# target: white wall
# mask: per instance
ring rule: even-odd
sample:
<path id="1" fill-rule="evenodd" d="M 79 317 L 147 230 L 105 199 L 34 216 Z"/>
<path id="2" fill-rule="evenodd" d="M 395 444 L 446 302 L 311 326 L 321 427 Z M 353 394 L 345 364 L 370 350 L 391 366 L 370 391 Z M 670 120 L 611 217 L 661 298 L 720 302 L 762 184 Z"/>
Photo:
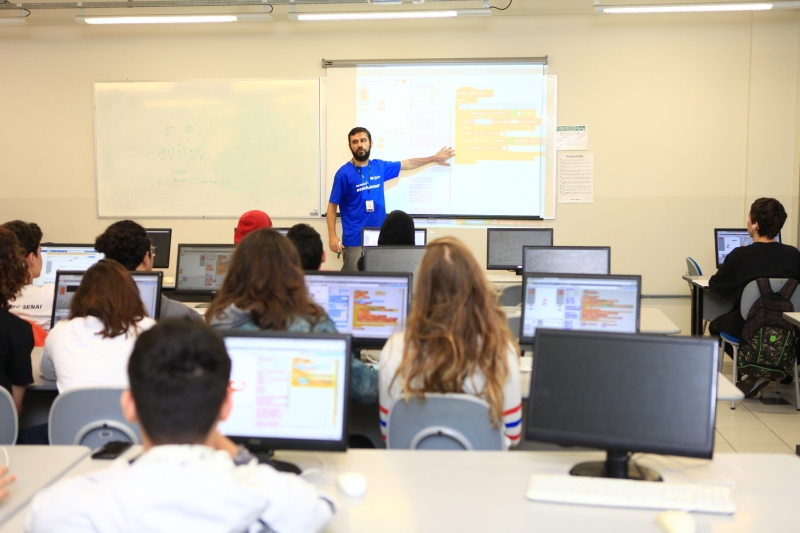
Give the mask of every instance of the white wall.
<path id="1" fill-rule="evenodd" d="M 326 76 L 320 59 L 529 56 L 549 55 L 551 73 L 559 76 L 559 124 L 587 123 L 590 127 L 590 149 L 595 155 L 595 204 L 557 206 L 557 220 L 544 224 L 555 228 L 556 245 L 612 245 L 612 272 L 643 274 L 645 294 L 686 294 L 684 257 L 694 256 L 705 270 L 713 270 L 712 228 L 742 226 L 751 200 L 760 196 L 777 196 L 791 213 L 783 234 L 785 242 L 796 243 L 800 141 L 795 132 L 800 119 L 798 100 L 798 15 L 794 10 L 768 14 L 681 15 L 616 17 L 599 15 L 495 16 L 489 19 L 363 23 L 305 24 L 281 21 L 223 26 L 139 27 L 79 27 L 65 14 L 49 13 L 51 24 L 0 28 L 0 218 L 38 221 L 52 241 L 91 241 L 110 221 L 96 219 L 93 141 L 92 88 L 93 81 Z M 177 241 L 224 242 L 230 240 L 235 220 L 170 220 Z M 430 237 L 452 232 L 466 241 L 481 261 L 485 260 L 485 231 L 437 229 Z M 164 226 L 166 221 L 140 221 L 146 226 Z M 323 220 L 314 223 L 326 240 Z M 293 147 L 301 158 L 306 147 Z M 277 221 L 282 227 L 295 221 Z"/>

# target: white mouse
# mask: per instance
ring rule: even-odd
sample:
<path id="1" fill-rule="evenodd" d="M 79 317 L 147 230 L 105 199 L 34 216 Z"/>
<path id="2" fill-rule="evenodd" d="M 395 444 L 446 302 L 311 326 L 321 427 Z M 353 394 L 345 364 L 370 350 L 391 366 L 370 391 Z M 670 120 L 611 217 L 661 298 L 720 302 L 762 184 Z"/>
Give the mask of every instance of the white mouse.
<path id="1" fill-rule="evenodd" d="M 656 523 L 667 533 L 696 533 L 696 523 L 694 517 L 690 514 L 683 511 L 671 510 L 660 513 L 656 517 Z"/>
<path id="2" fill-rule="evenodd" d="M 363 474 L 356 472 L 348 472 L 337 475 L 337 484 L 342 493 L 351 498 L 360 498 L 366 493 L 367 487 L 367 482 L 366 478 Z"/>

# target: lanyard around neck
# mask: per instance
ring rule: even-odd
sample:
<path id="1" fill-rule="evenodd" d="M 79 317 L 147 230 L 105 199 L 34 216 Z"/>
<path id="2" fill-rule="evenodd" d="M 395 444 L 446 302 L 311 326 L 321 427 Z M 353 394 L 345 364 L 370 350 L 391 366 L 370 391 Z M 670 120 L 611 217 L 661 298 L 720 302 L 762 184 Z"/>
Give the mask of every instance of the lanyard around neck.
<path id="1" fill-rule="evenodd" d="M 365 178 L 364 177 L 364 176 L 360 166 L 356 165 L 353 163 L 362 180 L 363 183 L 368 183 L 368 182 L 371 177 L 371 172 L 370 165 L 369 161 L 366 167 L 368 172 L 367 176 L 369 177 Z"/>

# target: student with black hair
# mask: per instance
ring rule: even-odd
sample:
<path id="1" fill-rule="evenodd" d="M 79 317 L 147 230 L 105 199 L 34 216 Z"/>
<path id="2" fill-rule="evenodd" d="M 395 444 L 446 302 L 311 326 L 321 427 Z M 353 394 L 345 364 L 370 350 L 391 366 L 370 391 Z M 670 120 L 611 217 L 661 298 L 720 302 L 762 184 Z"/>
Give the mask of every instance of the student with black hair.
<path id="1" fill-rule="evenodd" d="M 39 287 L 33 284 L 33 280 L 39 277 L 43 268 L 41 250 L 41 242 L 44 235 L 38 224 L 15 220 L 2 225 L 15 234 L 24 252 L 29 276 L 26 284 L 20 293 L 11 303 L 10 312 L 39 327 L 45 332 L 49 331 L 51 327 L 52 310 L 55 285 L 51 283 Z"/>
<path id="2" fill-rule="evenodd" d="M 307 271 L 315 271 L 320 269 L 321 265 L 326 260 L 326 256 L 323 246 L 320 234 L 313 228 L 306 224 L 298 224 L 290 228 L 286 236 L 295 246 L 299 253 L 303 269 Z"/>
<path id="3" fill-rule="evenodd" d="M 415 237 L 415 226 L 413 218 L 402 210 L 395 210 L 387 215 L 380 229 L 378 240 L 378 246 L 413 246 L 416 244 Z M 365 271 L 363 254 L 358 260 L 357 267 L 359 271 Z"/>
<path id="4" fill-rule="evenodd" d="M 106 258 L 112 259 L 120 263 L 129 271 L 152 271 L 155 254 L 151 241 L 144 228 L 133 220 L 123 220 L 113 224 L 107 228 L 105 232 L 97 237 L 95 243 L 95 249 L 104 254 Z M 183 304 L 169 299 L 162 294 L 160 305 L 160 318 L 180 318 L 185 317 L 200 321 L 202 317 L 194 310 Z"/>
<path id="5" fill-rule="evenodd" d="M 121 394 L 122 412 L 129 421 L 139 423 L 144 453 L 133 460 L 116 460 L 108 469 L 65 480 L 38 493 L 33 499 L 25 527 L 28 533 L 60 531 L 137 531 L 158 532 L 267 531 L 276 533 L 315 532 L 323 530 L 333 516 L 333 505 L 310 484 L 294 474 L 280 473 L 269 466 L 258 464 L 253 456 L 216 431 L 217 423 L 228 418 L 233 407 L 232 392 L 229 386 L 231 362 L 221 337 L 204 324 L 188 320 L 166 320 L 139 336 L 128 364 L 130 388 Z"/>

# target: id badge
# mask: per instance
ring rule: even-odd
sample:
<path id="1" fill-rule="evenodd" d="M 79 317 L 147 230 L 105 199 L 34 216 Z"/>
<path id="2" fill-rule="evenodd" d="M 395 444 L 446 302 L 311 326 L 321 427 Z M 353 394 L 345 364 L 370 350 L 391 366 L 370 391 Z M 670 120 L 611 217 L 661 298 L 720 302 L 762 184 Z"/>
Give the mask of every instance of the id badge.
<path id="1" fill-rule="evenodd" d="M 374 201 L 372 200 L 367 200 L 366 203 L 366 212 L 370 213 L 374 211 Z"/>

